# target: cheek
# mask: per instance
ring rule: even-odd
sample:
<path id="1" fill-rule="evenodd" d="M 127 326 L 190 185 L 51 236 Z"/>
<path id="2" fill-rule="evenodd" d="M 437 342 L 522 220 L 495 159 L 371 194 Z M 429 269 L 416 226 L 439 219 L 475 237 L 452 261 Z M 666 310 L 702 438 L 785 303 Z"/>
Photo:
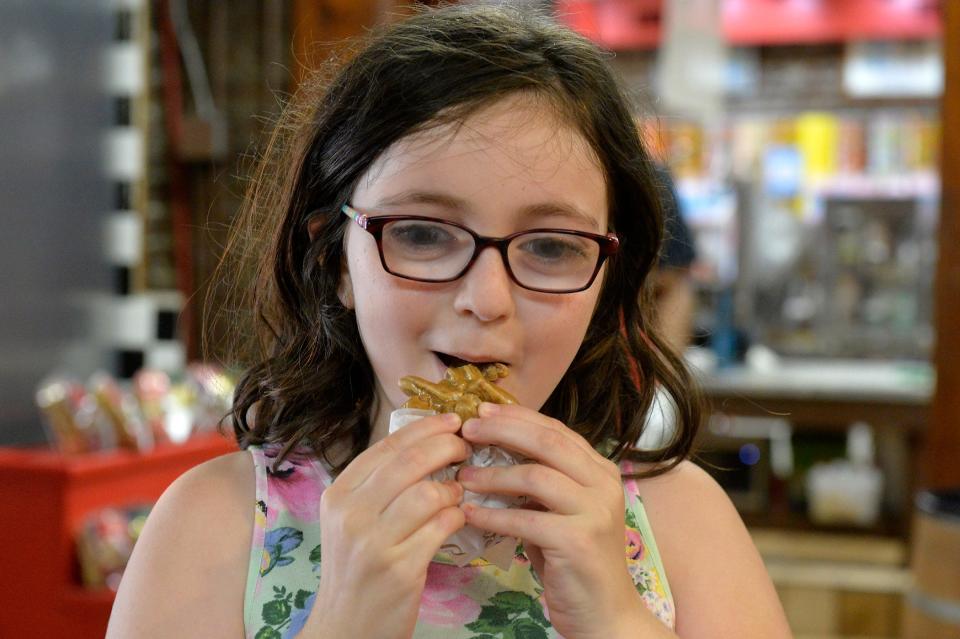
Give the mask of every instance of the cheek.
<path id="1" fill-rule="evenodd" d="M 571 364 L 580 348 L 587 330 L 594 307 L 594 299 L 568 301 L 561 307 L 553 307 L 551 312 L 540 313 L 527 324 L 529 352 L 534 356 L 530 358 L 529 380 L 531 395 L 531 405 L 541 406 L 552 393 Z"/>
<path id="2" fill-rule="evenodd" d="M 410 367 L 419 361 L 419 347 L 421 336 L 429 327 L 433 315 L 430 299 L 384 271 L 374 247 L 373 253 L 366 255 L 358 251 L 355 259 L 351 260 L 353 285 L 357 323 L 363 346 L 378 381 L 394 404 L 406 398 L 397 387 L 397 379 L 411 373 Z"/>

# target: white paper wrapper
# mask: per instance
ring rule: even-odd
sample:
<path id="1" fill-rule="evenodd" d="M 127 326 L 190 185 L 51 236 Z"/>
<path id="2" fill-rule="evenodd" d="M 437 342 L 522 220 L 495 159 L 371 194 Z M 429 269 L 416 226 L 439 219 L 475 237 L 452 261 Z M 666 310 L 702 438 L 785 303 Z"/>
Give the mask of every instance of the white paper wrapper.
<path id="1" fill-rule="evenodd" d="M 440 551 L 450 556 L 455 565 L 462 566 L 476 558 L 481 557 L 503 570 L 508 570 L 512 562 L 518 539 L 513 537 L 506 537 L 467 525 L 445 541 Z M 493 446 L 485 446 L 474 449 L 473 455 L 463 464 L 452 465 L 431 474 L 430 478 L 435 481 L 445 481 L 454 479 L 461 465 L 468 465 L 481 467 L 514 465 L 521 461 L 501 448 Z M 469 503 L 489 508 L 508 508 L 524 504 L 526 498 L 508 496 L 481 494 L 465 491 L 462 503 Z M 414 421 L 436 414 L 435 411 L 416 409 L 402 408 L 392 412 L 389 427 L 390 434 Z"/>

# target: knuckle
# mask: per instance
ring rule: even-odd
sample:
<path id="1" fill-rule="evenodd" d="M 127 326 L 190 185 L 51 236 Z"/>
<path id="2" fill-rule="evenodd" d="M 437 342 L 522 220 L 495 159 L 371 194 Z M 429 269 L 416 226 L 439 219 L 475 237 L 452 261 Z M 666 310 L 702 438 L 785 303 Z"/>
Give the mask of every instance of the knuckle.
<path id="1" fill-rule="evenodd" d="M 625 508 L 622 497 L 618 500 L 615 498 L 605 500 L 597 499 L 598 506 L 595 515 L 592 519 L 593 525 L 597 528 L 597 532 L 618 528 L 624 526 L 624 520 Z"/>
<path id="2" fill-rule="evenodd" d="M 431 523 L 439 533 L 447 533 L 452 530 L 456 530 L 462 527 L 466 521 L 463 511 L 458 508 L 450 507 L 440 511 Z"/>
<path id="3" fill-rule="evenodd" d="M 537 442 L 541 450 L 555 450 L 563 447 L 566 439 L 559 433 L 551 429 L 544 429 L 537 435 Z"/>
<path id="4" fill-rule="evenodd" d="M 447 492 L 437 482 L 425 481 L 419 484 L 417 488 L 417 498 L 420 502 L 430 506 L 438 506 L 447 502 L 445 494 Z"/>
<path id="5" fill-rule="evenodd" d="M 342 500 L 339 487 L 334 484 L 329 487 L 321 493 L 319 509 L 321 514 L 324 518 L 339 509 L 339 506 Z"/>
<path id="6" fill-rule="evenodd" d="M 548 470 L 542 466 L 533 464 L 524 466 L 524 480 L 530 487 L 537 488 L 546 487 L 550 484 L 551 480 L 550 474 Z"/>
<path id="7" fill-rule="evenodd" d="M 399 451 L 395 437 L 388 436 L 377 442 L 374 446 L 376 448 L 381 452 L 387 454 L 392 454 Z"/>
<path id="8" fill-rule="evenodd" d="M 417 468 L 424 466 L 426 462 L 426 454 L 420 447 L 412 446 L 400 451 L 397 455 L 398 462 L 405 466 L 411 466 Z"/>
<path id="9" fill-rule="evenodd" d="M 449 458 L 454 459 L 462 459 L 469 455 L 470 450 L 469 445 L 464 439 L 454 434 L 451 434 L 443 440 Z"/>
<path id="10" fill-rule="evenodd" d="M 398 557 L 393 560 L 387 562 L 383 567 L 384 576 L 387 580 L 386 583 L 402 584 L 407 582 L 413 578 L 412 563 L 406 557 Z"/>
<path id="11" fill-rule="evenodd" d="M 359 556 L 367 558 L 368 561 L 375 563 L 382 563 L 382 558 L 380 545 L 372 537 L 356 534 L 360 531 L 351 530 L 350 534 Z"/>
<path id="12" fill-rule="evenodd" d="M 604 468 L 611 476 L 616 477 L 619 483 L 620 473 L 620 469 L 619 465 L 615 462 L 607 458 L 604 458 L 602 464 Z"/>
<path id="13" fill-rule="evenodd" d="M 520 524 L 526 528 L 534 528 L 538 521 L 538 513 L 534 511 L 524 509 L 519 511 L 519 516 Z"/>

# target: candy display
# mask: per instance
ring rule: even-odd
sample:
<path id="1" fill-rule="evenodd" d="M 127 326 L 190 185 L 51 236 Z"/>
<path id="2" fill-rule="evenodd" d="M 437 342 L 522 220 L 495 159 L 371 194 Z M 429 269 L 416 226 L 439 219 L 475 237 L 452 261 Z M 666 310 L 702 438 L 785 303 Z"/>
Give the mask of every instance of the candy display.
<path id="1" fill-rule="evenodd" d="M 129 393 L 124 391 L 113 377 L 103 373 L 98 373 L 91 379 L 89 387 L 99 409 L 98 419 L 105 420 L 111 427 L 115 437 L 116 447 L 137 450 L 147 450 L 153 447 L 154 440 L 143 419 L 142 413 L 134 397 Z"/>
<path id="2" fill-rule="evenodd" d="M 151 507 L 147 505 L 135 505 L 124 508 L 105 508 L 93 513 L 86 518 L 77 533 L 76 542 L 83 584 L 89 588 L 107 588 L 113 591 L 118 589 L 121 577 L 131 555 L 134 545 L 142 530 Z"/>
<path id="3" fill-rule="evenodd" d="M 121 448 L 131 450 L 144 451 L 163 443 L 182 443 L 195 434 L 214 431 L 229 412 L 234 385 L 230 376 L 220 368 L 209 364 L 196 363 L 188 366 L 181 379 L 172 379 L 163 371 L 148 369 L 139 370 L 128 384 L 102 372 L 92 376 L 86 385 L 67 377 L 50 377 L 38 386 L 36 399 L 51 446 L 63 453 L 72 454 Z"/>
<path id="4" fill-rule="evenodd" d="M 74 380 L 66 378 L 50 378 L 41 383 L 36 392 L 36 402 L 44 419 L 48 440 L 56 444 L 57 448 L 65 453 L 81 453 L 91 449 L 91 438 L 79 417 L 86 392 L 85 388 Z"/>

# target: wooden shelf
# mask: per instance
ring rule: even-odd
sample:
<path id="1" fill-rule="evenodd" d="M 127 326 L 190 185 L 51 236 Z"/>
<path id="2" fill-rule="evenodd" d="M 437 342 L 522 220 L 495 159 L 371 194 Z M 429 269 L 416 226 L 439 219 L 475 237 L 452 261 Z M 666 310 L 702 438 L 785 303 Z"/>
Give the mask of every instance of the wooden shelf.
<path id="1" fill-rule="evenodd" d="M 235 442 L 217 434 L 194 438 L 183 445 L 165 445 L 144 453 L 120 451 L 68 456 L 46 449 L 0 448 L 0 501 L 8 512 L 17 513 L 16 525 L 0 527 L 0 546 L 11 549 L 6 564 L 8 572 L 17 576 L 17 586 L 6 595 L 4 606 L 18 613 L 0 615 L 0 637 L 23 636 L 89 638 L 104 636 L 114 597 L 109 590 L 89 591 L 81 586 L 74 537 L 86 516 L 100 508 L 154 502 L 175 479 L 189 469 L 209 459 L 237 450 Z"/>
<path id="2" fill-rule="evenodd" d="M 904 539 L 909 531 L 909 521 L 904 518 L 883 517 L 874 525 L 866 528 L 862 527 L 840 525 L 832 526 L 821 525 L 810 520 L 805 513 L 787 512 L 770 512 L 766 513 L 742 513 L 741 515 L 746 525 L 751 528 L 772 529 L 810 533 L 832 534 L 839 536 L 860 536 L 867 535 L 897 539 Z"/>

